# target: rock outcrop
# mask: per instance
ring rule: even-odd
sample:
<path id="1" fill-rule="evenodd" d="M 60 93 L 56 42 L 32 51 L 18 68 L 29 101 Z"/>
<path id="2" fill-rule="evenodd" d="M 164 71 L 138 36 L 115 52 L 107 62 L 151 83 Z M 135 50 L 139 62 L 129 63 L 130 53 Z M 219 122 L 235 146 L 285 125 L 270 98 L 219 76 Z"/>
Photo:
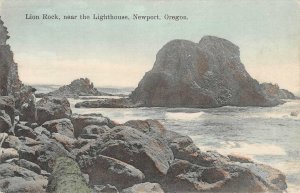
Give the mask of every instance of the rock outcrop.
<path id="1" fill-rule="evenodd" d="M 22 86 L 22 84 L 20 80 L 19 81 L 18 71 L 18 67 L 13 58 L 13 54 L 11 50 L 9 45 L 5 42 L 9 39 L 7 28 L 2 24 L 4 24 L 0 17 L 0 96 L 15 95 L 16 92 L 19 91 Z"/>
<path id="2" fill-rule="evenodd" d="M 158 53 L 152 70 L 146 73 L 136 89 L 131 93 L 130 98 L 134 103 L 138 103 L 142 106 L 156 106 L 179 107 L 217 107 L 226 105 L 241 106 L 273 106 L 281 103 L 276 97 L 266 97 L 259 83 L 249 75 L 241 61 L 239 47 L 227 40 L 211 36 L 204 36 L 198 44 L 187 40 L 173 40 L 166 44 Z"/>
<path id="3" fill-rule="evenodd" d="M 101 96 L 106 95 L 104 96 L 111 95 L 106 93 L 98 91 L 94 86 L 92 82 L 87 78 L 81 78 L 73 81 L 68 85 L 63 86 L 58 89 L 47 94 L 47 95 L 54 96 L 72 97 L 85 96 Z"/>
<path id="4" fill-rule="evenodd" d="M 280 89 L 278 85 L 276 84 L 266 83 L 262 83 L 261 86 L 262 90 L 265 95 L 266 96 L 270 98 L 285 99 L 295 99 L 295 95 L 291 92 L 285 89 Z"/>
<path id="5" fill-rule="evenodd" d="M 256 80 L 252 78 L 246 70 L 240 59 L 240 54 L 239 47 L 227 40 L 212 36 L 204 36 L 198 44 L 187 40 L 174 40 L 169 42 L 161 48 L 157 54 L 155 63 L 152 69 L 144 75 L 143 79 L 139 82 L 138 86 L 131 94 L 129 98 L 100 100 L 96 101 L 86 101 L 75 104 L 75 108 L 111 108 L 148 107 L 197 107 L 206 108 L 226 106 L 275 106 L 284 102 L 280 99 L 291 99 L 295 98 L 293 94 L 287 90 L 281 89 L 278 86 L 270 84 L 261 84 Z"/>

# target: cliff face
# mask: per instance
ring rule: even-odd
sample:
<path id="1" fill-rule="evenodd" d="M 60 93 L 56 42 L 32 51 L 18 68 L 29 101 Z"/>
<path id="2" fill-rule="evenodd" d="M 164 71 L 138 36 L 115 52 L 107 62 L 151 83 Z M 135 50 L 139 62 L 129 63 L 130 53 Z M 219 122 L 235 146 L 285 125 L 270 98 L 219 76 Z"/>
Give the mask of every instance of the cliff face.
<path id="1" fill-rule="evenodd" d="M 199 43 L 183 40 L 173 40 L 166 44 L 157 54 L 155 63 L 151 71 L 147 72 L 137 87 L 132 93 L 130 98 L 133 102 L 142 106 L 156 106 L 179 107 L 217 107 L 226 105 L 243 106 L 272 106 L 282 103 L 279 99 L 275 97 L 266 96 L 260 84 L 248 74 L 240 60 L 239 47 L 227 40 L 211 36 L 206 36 L 201 39 Z"/>
<path id="2" fill-rule="evenodd" d="M 16 63 L 14 62 L 13 58 L 13 54 L 11 50 L 9 45 L 6 44 L 7 39 L 9 38 L 7 29 L 3 24 L 3 22 L 0 17 L 0 94 L 1 96 L 8 95 L 15 95 L 15 93 L 19 91 L 22 85 L 21 81 L 19 80 L 18 71 L 18 67 Z"/>
<path id="3" fill-rule="evenodd" d="M 81 78 L 73 81 L 68 85 L 63 86 L 59 88 L 59 89 L 52 92 L 48 93 L 48 95 L 55 96 L 64 96 L 68 97 L 83 96 L 96 96 L 109 95 L 109 94 L 101 92 L 96 89 L 91 81 L 87 78 Z"/>

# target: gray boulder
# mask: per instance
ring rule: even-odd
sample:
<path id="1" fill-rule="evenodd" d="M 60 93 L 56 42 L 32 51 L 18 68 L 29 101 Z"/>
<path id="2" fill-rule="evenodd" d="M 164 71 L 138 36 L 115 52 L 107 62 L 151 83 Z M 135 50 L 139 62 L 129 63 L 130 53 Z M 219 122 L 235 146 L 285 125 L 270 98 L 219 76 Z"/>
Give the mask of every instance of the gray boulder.
<path id="1" fill-rule="evenodd" d="M 71 116 L 72 112 L 71 110 L 69 101 L 65 97 L 63 98 L 49 97 L 45 97 L 43 98 L 37 102 L 37 112 L 38 118 L 37 122 L 40 124 L 42 124 L 47 121 L 64 118 L 67 118 Z"/>
<path id="2" fill-rule="evenodd" d="M 230 170 L 224 168 L 212 167 L 204 167 L 196 165 L 184 160 L 176 160 L 171 166 L 168 172 L 166 180 L 166 184 L 164 184 L 164 188 L 169 192 L 235 192 L 244 193 L 265 192 L 269 189 L 254 175 L 249 171 L 242 168 L 236 167 L 234 169 Z"/>
<path id="3" fill-rule="evenodd" d="M 89 125 L 85 127 L 84 127 L 82 131 L 82 134 L 93 134 L 100 135 L 106 132 L 109 132 L 110 128 L 106 125 L 101 126 L 95 125 Z"/>
<path id="4" fill-rule="evenodd" d="M 52 133 L 59 133 L 66 136 L 70 138 L 74 138 L 74 129 L 73 125 L 69 119 L 65 118 L 61 119 L 58 119 L 44 122 L 41 126 L 45 128 Z"/>
<path id="5" fill-rule="evenodd" d="M 34 172 L 38 174 L 41 174 L 41 169 L 38 165 L 34 163 L 24 159 L 19 159 L 21 160 L 18 160 L 16 164 L 20 166 L 21 167 L 25 168 Z"/>
<path id="6" fill-rule="evenodd" d="M 140 183 L 144 180 L 145 176 L 141 171 L 132 166 L 128 164 L 113 158 L 105 156 L 99 155 L 95 157 L 81 156 L 78 161 L 81 167 L 82 171 L 89 175 L 89 183 L 93 185 L 108 184 L 108 183 L 122 189 L 123 188 L 129 187 L 135 184 Z"/>
<path id="7" fill-rule="evenodd" d="M 71 120 L 74 126 L 74 134 L 76 138 L 80 136 L 82 133 L 85 127 L 91 125 L 101 126 L 105 126 L 105 125 L 111 128 L 115 126 L 115 123 L 113 122 L 108 118 L 104 117 L 101 115 L 92 115 L 86 114 L 88 115 L 72 115 Z M 85 130 L 84 132 L 86 132 Z"/>
<path id="8" fill-rule="evenodd" d="M 20 159 L 24 159 L 29 161 L 35 163 L 40 166 L 40 168 L 47 171 L 47 172 L 51 172 L 53 168 L 55 160 L 59 157 L 75 157 L 65 149 L 60 143 L 55 140 L 47 138 L 46 139 L 40 138 L 41 141 L 31 142 L 22 142 L 22 144 L 18 149 L 18 151 Z"/>
<path id="9" fill-rule="evenodd" d="M 194 143 L 190 137 L 182 135 L 176 132 L 171 131 L 167 131 L 165 135 L 165 138 L 173 152 L 175 158 L 178 159 L 188 160 L 189 162 L 202 166 L 211 166 L 215 165 L 220 162 L 226 162 L 230 160 L 226 157 L 221 155 L 216 152 L 202 152 Z"/>
<path id="10" fill-rule="evenodd" d="M 156 183 L 144 182 L 146 183 L 137 184 L 133 186 L 122 190 L 122 193 L 164 193 L 163 189 L 161 188 L 160 184 Z"/>
<path id="11" fill-rule="evenodd" d="M 137 130 L 130 127 L 124 126 L 117 126 L 112 128 L 110 132 L 105 133 L 99 138 L 95 141 L 85 146 L 79 151 L 78 155 L 87 154 L 91 156 L 95 156 L 100 154 L 114 158 L 129 164 L 133 166 L 142 171 L 145 175 L 146 179 L 150 179 L 157 180 L 166 174 L 170 164 L 173 160 L 173 154 L 170 148 L 166 144 L 162 143 L 158 140 L 147 135 Z"/>
<path id="12" fill-rule="evenodd" d="M 5 96 L 0 96 L 0 110 L 4 110 L 6 114 L 8 114 L 10 118 L 12 126 L 14 124 L 15 114 L 15 106 L 14 108 L 15 104 L 14 99 L 13 97 Z"/>
<path id="13" fill-rule="evenodd" d="M 0 110 L 0 133 L 6 132 L 10 132 L 9 131 L 12 126 L 11 120 L 10 116 L 3 110 Z"/>
<path id="14" fill-rule="evenodd" d="M 119 193 L 119 192 L 116 187 L 109 184 L 105 185 L 94 185 L 93 188 L 93 193 Z"/>
<path id="15" fill-rule="evenodd" d="M 4 164 L 0 164 L 0 190 L 1 190 L 6 193 L 41 193 L 45 192 L 45 189 L 47 185 L 47 178 L 34 172 L 27 169 L 19 166 L 15 164 L 3 163 Z"/>
<path id="16" fill-rule="evenodd" d="M 20 137 L 22 136 L 27 137 L 34 139 L 37 137 L 37 136 L 31 128 L 21 124 L 16 124 L 14 130 L 15 136 Z"/>

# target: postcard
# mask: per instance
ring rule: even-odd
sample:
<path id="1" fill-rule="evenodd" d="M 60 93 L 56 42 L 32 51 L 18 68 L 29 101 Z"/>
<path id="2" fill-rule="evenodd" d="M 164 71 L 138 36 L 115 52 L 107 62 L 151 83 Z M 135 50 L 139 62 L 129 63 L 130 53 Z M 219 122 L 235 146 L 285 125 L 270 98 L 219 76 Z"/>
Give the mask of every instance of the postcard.
<path id="1" fill-rule="evenodd" d="M 215 192 L 231 193 L 284 192 L 295 193 L 300 191 L 300 70 L 300 3 L 296 0 L 192 0 L 188 1 L 146 0 L 68 0 L 64 1 L 54 0 L 0 0 L 0 192 L 11 193 L 21 192 L 32 193 L 54 192 L 59 193 L 117 192 L 128 193 L 176 193 Z"/>

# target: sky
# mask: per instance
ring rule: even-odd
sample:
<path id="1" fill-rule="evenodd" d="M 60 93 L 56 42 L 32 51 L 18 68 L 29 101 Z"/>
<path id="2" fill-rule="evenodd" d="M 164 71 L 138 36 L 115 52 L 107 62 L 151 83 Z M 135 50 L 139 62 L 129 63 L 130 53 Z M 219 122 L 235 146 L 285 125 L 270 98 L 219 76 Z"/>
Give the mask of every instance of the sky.
<path id="1" fill-rule="evenodd" d="M 28 84 L 67 84 L 76 78 L 87 77 L 98 87 L 136 87 L 145 73 L 151 69 L 155 61 L 156 54 L 163 45 L 174 39 L 184 39 L 198 42 L 205 35 L 212 35 L 227 39 L 240 47 L 241 59 L 251 76 L 261 82 L 267 82 L 276 83 L 281 87 L 300 95 L 300 0 L 213 0 L 181 1 L 154 0 L 134 1 L 100 0 L 96 1 L 76 0 L 61 1 L 57 0 L 0 0 L 0 15 L 6 26 L 11 37 L 8 42 L 11 46 L 15 60 L 19 66 L 19 74 L 22 81 Z M 24 18 L 26 14 L 38 15 L 45 14 L 56 14 L 60 17 L 67 15 L 84 15 L 100 14 L 127 15 L 131 18 L 133 14 L 146 15 L 182 15 L 187 16 L 189 20 L 175 21 L 163 20 L 155 21 L 136 21 L 131 19 L 124 21 L 111 20 L 107 21 L 92 20 L 29 20 Z"/>

